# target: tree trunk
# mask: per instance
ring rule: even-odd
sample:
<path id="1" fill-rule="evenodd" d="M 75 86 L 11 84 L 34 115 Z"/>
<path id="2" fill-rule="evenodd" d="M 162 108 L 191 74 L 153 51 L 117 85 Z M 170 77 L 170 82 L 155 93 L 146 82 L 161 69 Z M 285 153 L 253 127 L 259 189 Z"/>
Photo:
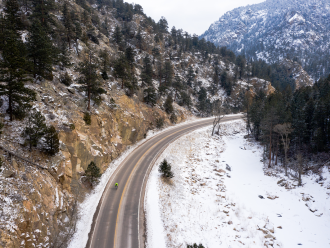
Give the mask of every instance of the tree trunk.
<path id="1" fill-rule="evenodd" d="M 276 156 L 275 165 L 279 164 L 278 163 L 278 158 L 279 144 L 279 140 L 277 140 L 276 147 Z"/>
<path id="2" fill-rule="evenodd" d="M 285 147 L 285 157 L 284 162 L 285 172 L 285 176 L 288 176 L 287 163 L 287 150 Z"/>
<path id="3" fill-rule="evenodd" d="M 88 107 L 87 108 L 89 112 L 90 110 L 90 101 L 91 97 L 90 90 L 88 90 Z"/>
<path id="4" fill-rule="evenodd" d="M 270 133 L 270 142 L 269 147 L 270 145 L 269 150 L 269 163 L 268 168 L 271 168 L 271 162 L 272 148 L 272 126 L 271 124 Z"/>
<path id="5" fill-rule="evenodd" d="M 301 178 L 302 174 L 303 162 L 303 158 L 301 153 L 299 154 L 298 155 L 298 186 L 302 186 L 302 180 Z"/>
<path id="6" fill-rule="evenodd" d="M 13 113 L 12 108 L 12 100 L 11 93 L 9 93 L 9 104 L 8 111 L 10 115 L 10 121 L 13 121 L 13 114 L 12 111 Z"/>

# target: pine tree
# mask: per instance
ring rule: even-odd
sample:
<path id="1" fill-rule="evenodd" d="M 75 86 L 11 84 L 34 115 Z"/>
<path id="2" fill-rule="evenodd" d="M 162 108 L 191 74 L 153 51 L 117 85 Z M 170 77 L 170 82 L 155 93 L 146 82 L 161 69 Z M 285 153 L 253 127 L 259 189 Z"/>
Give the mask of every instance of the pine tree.
<path id="1" fill-rule="evenodd" d="M 189 110 L 192 105 L 192 103 L 190 95 L 183 91 L 179 94 L 181 95 L 181 99 L 179 103 L 181 107 L 182 106 L 187 106 Z"/>
<path id="2" fill-rule="evenodd" d="M 22 133 L 22 137 L 26 138 L 26 144 L 28 144 L 30 148 L 31 151 L 33 145 L 35 148 L 38 144 L 38 143 L 45 133 L 46 128 L 45 117 L 38 111 L 33 110 L 30 114 L 29 119 L 28 117 L 27 125 L 23 131 Z"/>
<path id="3" fill-rule="evenodd" d="M 5 2 L 5 6 L 3 10 L 4 14 L 3 19 L 4 29 L 10 30 L 15 32 L 20 31 L 24 29 L 23 24 L 21 18 L 21 13 L 19 3 L 18 4 L 17 0 L 7 0 L 3 2 Z"/>
<path id="4" fill-rule="evenodd" d="M 134 49 L 130 46 L 126 48 L 125 52 L 125 56 L 129 66 L 130 70 L 130 77 L 131 81 L 135 80 L 136 79 L 135 76 L 134 64 L 135 60 L 135 54 L 136 56 Z"/>
<path id="5" fill-rule="evenodd" d="M 5 16 L 4 16 L 3 20 L 5 27 L 2 38 L 3 38 L 4 45 L 2 49 L 2 55 L 0 59 L 0 80 L 3 84 L 0 84 L 0 95 L 5 96 L 8 100 L 8 107 L 7 111 L 10 115 L 10 119 L 12 122 L 14 114 L 18 118 L 23 118 L 26 110 L 30 107 L 29 103 L 35 99 L 35 92 L 32 90 L 25 87 L 24 83 L 30 80 L 25 69 L 27 64 L 25 58 L 26 50 L 19 33 L 20 27 L 19 20 L 15 20 L 18 18 L 19 7 L 15 0 L 8 0 L 4 9 Z"/>
<path id="6" fill-rule="evenodd" d="M 58 134 L 54 126 L 49 126 L 51 127 L 46 128 L 45 133 L 45 137 L 44 135 L 45 140 L 44 149 L 49 155 L 55 155 L 58 151 L 59 153 L 59 141 Z"/>
<path id="7" fill-rule="evenodd" d="M 156 95 L 155 89 L 151 86 L 147 88 L 143 91 L 144 95 L 144 100 L 146 103 L 152 105 L 150 106 L 154 106 L 156 103 L 157 96 Z"/>
<path id="8" fill-rule="evenodd" d="M 137 48 L 141 50 L 142 49 L 143 37 L 142 37 L 140 28 L 139 27 L 138 32 L 135 38 L 136 38 L 137 42 Z"/>
<path id="9" fill-rule="evenodd" d="M 198 103 L 197 108 L 201 113 L 203 117 L 204 113 L 208 114 L 211 113 L 212 109 L 210 101 L 207 97 L 207 92 L 205 88 L 203 87 L 201 87 L 200 91 L 198 93 Z"/>
<path id="10" fill-rule="evenodd" d="M 153 60 L 153 64 L 155 64 L 155 58 L 159 57 L 160 55 L 160 53 L 159 48 L 154 47 L 152 50 Z"/>
<path id="11" fill-rule="evenodd" d="M 245 73 L 246 61 L 244 57 L 240 55 L 240 57 L 239 55 L 236 59 L 236 66 L 238 67 L 239 75 L 239 79 L 242 79 L 242 77 L 244 74 Z"/>
<path id="12" fill-rule="evenodd" d="M 175 91 L 174 101 L 176 101 L 178 91 L 182 90 L 183 89 L 183 85 L 181 79 L 177 74 L 174 79 L 173 85 L 172 85 L 175 90 Z"/>
<path id="13" fill-rule="evenodd" d="M 68 5 L 69 5 L 67 1 L 65 1 L 63 5 L 63 22 L 65 29 L 66 36 L 66 40 L 68 44 L 69 48 L 71 48 L 71 41 L 75 36 L 75 28 L 73 23 L 71 11 L 70 13 L 69 10 Z"/>
<path id="14" fill-rule="evenodd" d="M 100 77 L 98 73 L 97 74 L 98 63 L 97 65 L 96 60 L 94 57 L 91 52 L 90 52 L 87 58 L 82 62 L 81 62 L 76 70 L 82 75 L 78 78 L 77 82 L 82 85 L 81 90 L 82 90 L 86 93 L 87 97 L 88 107 L 87 105 L 87 110 L 90 111 L 90 103 L 92 99 L 96 104 L 100 104 L 101 100 L 101 94 L 103 94 L 107 92 L 99 86 L 101 86 Z"/>
<path id="15" fill-rule="evenodd" d="M 162 16 L 158 23 L 158 27 L 160 32 L 163 33 L 167 33 L 168 31 L 168 23 L 165 17 Z"/>
<path id="16" fill-rule="evenodd" d="M 102 70 L 102 74 L 101 75 L 104 80 L 110 79 L 109 78 L 107 72 L 110 68 L 110 58 L 108 54 L 107 50 L 103 49 L 105 50 L 100 51 L 99 57 L 101 61 Z"/>
<path id="17" fill-rule="evenodd" d="M 165 158 L 161 163 L 159 167 L 159 171 L 165 179 L 166 178 L 173 178 L 174 176 L 173 172 L 171 171 L 171 167 L 170 162 L 169 164 Z"/>
<path id="18" fill-rule="evenodd" d="M 98 181 L 98 180 L 101 176 L 100 170 L 93 161 L 88 165 L 88 166 L 85 172 L 85 175 L 88 180 L 89 180 L 92 185 L 93 185 L 93 183 Z"/>
<path id="19" fill-rule="evenodd" d="M 32 0 L 33 12 L 31 16 L 31 18 L 33 21 L 34 23 L 37 19 L 41 25 L 47 30 L 52 30 L 50 27 L 50 25 L 54 23 L 54 21 L 50 13 L 54 6 L 52 1 L 50 0 Z"/>
<path id="20" fill-rule="evenodd" d="M 127 61 L 126 58 L 127 57 L 121 56 L 115 61 L 114 68 L 114 75 L 116 78 L 120 78 L 122 80 L 122 84 L 121 88 L 123 89 L 127 82 L 130 78 L 129 66 Z"/>
<path id="21" fill-rule="evenodd" d="M 114 42 L 118 45 L 120 45 L 122 42 L 122 34 L 121 30 L 119 26 L 116 26 L 115 30 L 112 37 Z"/>
<path id="22" fill-rule="evenodd" d="M 173 105 L 172 106 L 173 100 L 172 98 L 169 94 L 165 102 L 163 108 L 164 106 L 164 109 L 167 114 L 171 114 L 174 110 Z"/>
<path id="23" fill-rule="evenodd" d="M 193 69 L 192 66 L 189 66 L 187 76 L 187 85 L 190 87 L 194 86 L 193 85 L 194 80 L 196 75 L 195 74 Z"/>
<path id="24" fill-rule="evenodd" d="M 53 69 L 53 65 L 56 59 L 55 53 L 56 55 L 56 50 L 53 45 L 52 42 L 45 29 L 38 20 L 34 20 L 31 27 L 27 45 L 28 49 L 28 57 L 32 64 L 32 71 L 35 79 L 38 75 L 47 79 L 52 80 L 53 76 L 52 73 Z"/>
<path id="25" fill-rule="evenodd" d="M 152 86 L 152 83 L 153 71 L 150 59 L 148 55 L 143 59 L 143 67 L 141 75 L 142 86 L 144 87 L 148 86 Z"/>
<path id="26" fill-rule="evenodd" d="M 164 70 L 164 75 L 163 73 L 164 81 L 164 85 L 167 87 L 171 87 L 172 85 L 173 77 L 173 73 L 174 73 L 172 65 L 170 61 L 166 61 L 165 63 Z"/>

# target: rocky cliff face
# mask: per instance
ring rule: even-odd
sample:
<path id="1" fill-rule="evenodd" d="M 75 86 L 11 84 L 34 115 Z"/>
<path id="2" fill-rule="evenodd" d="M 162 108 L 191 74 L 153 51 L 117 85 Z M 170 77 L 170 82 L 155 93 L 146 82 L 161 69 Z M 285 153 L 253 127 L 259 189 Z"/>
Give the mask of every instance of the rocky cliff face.
<path id="1" fill-rule="evenodd" d="M 304 86 L 312 86 L 314 82 L 314 81 L 310 75 L 306 72 L 298 62 L 295 62 L 287 59 L 283 59 L 280 64 L 284 66 L 287 70 L 287 72 L 290 78 L 293 78 L 295 82 L 295 88 L 296 90 Z"/>
<path id="2" fill-rule="evenodd" d="M 1 150 L 1 156 L 3 163 L 3 170 L 0 174 L 1 183 L 0 188 L 0 247 L 58 247 L 69 238 L 74 229 L 74 225 L 76 217 L 76 203 L 82 200 L 86 192 L 90 190 L 90 185 L 83 180 L 83 176 L 88 164 L 93 160 L 103 173 L 112 161 L 122 153 L 126 147 L 142 139 L 148 130 L 155 128 L 156 119 L 163 118 L 167 126 L 171 123 L 167 115 L 159 107 L 152 108 L 139 101 L 138 97 L 129 98 L 116 86 L 112 86 L 109 94 L 103 96 L 105 101 L 97 108 L 93 108 L 91 125 L 86 125 L 83 116 L 85 103 L 81 94 L 70 89 L 71 93 L 61 83 L 43 81 L 39 84 L 29 85 L 39 93 L 39 100 L 35 104 L 35 108 L 39 109 L 47 118 L 47 122 L 53 124 L 59 130 L 60 146 L 60 152 L 53 157 L 49 157 L 36 149 L 29 151 L 27 147 L 21 146 L 24 142 L 19 135 L 24 126 L 24 122 L 15 121 L 5 126 L 0 145 L 16 154 L 45 168 L 40 170 L 34 165 L 26 162 Z M 189 115 L 187 111 L 174 103 L 179 123 Z"/>
<path id="3" fill-rule="evenodd" d="M 329 67 L 330 25 L 329 19 L 330 15 L 330 0 L 324 0 L 317 1 L 311 0 L 296 0 L 292 1 L 280 0 L 268 0 L 262 3 L 245 7 L 241 7 L 228 12 L 212 25 L 201 37 L 220 46 L 226 46 L 238 53 L 241 53 L 256 60 L 261 59 L 267 62 L 272 63 L 280 61 L 284 58 L 298 59 L 303 67 L 315 80 L 330 73 Z"/>

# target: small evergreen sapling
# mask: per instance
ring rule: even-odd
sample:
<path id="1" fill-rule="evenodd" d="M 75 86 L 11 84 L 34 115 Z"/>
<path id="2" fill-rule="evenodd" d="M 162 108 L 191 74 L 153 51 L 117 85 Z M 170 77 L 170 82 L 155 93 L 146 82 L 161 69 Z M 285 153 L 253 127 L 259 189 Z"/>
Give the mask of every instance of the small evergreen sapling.
<path id="1" fill-rule="evenodd" d="M 170 121 L 173 123 L 176 123 L 177 121 L 177 115 L 176 117 L 175 113 L 172 113 L 170 117 Z"/>
<path id="2" fill-rule="evenodd" d="M 26 138 L 26 145 L 27 143 L 30 147 L 30 151 L 32 148 L 32 146 L 36 147 L 41 138 L 44 136 L 46 128 L 45 117 L 38 111 L 32 111 L 28 119 L 27 124 L 21 135 L 22 135 L 22 137 Z"/>
<path id="3" fill-rule="evenodd" d="M 44 150 L 50 155 L 55 155 L 59 150 L 59 141 L 58 134 L 54 126 L 50 126 L 50 127 L 46 129 L 44 139 L 45 137 L 45 141 Z"/>
<path id="4" fill-rule="evenodd" d="M 143 91 L 144 96 L 144 100 L 145 102 L 153 107 L 156 103 L 157 102 L 156 98 L 157 98 L 155 90 L 153 87 L 149 87 Z"/>
<path id="5" fill-rule="evenodd" d="M 83 120 L 85 121 L 86 125 L 91 125 L 91 116 L 89 112 L 85 112 L 84 115 Z"/>
<path id="6" fill-rule="evenodd" d="M 197 245 L 195 242 L 193 245 L 187 245 L 187 248 L 206 248 L 201 244 Z"/>
<path id="7" fill-rule="evenodd" d="M 85 172 L 86 177 L 90 182 L 92 185 L 93 183 L 98 181 L 98 177 L 99 179 L 101 176 L 100 170 L 93 161 L 88 165 L 88 166 Z"/>
<path id="8" fill-rule="evenodd" d="M 164 126 L 164 120 L 161 116 L 160 118 L 157 118 L 156 121 L 156 126 L 159 130 L 160 129 Z"/>
<path id="9" fill-rule="evenodd" d="M 169 164 L 165 158 L 161 163 L 159 167 L 159 172 L 163 174 L 161 175 L 165 178 L 173 178 L 174 176 L 173 172 L 171 171 L 171 167 L 170 162 Z"/>
<path id="10" fill-rule="evenodd" d="M 68 73 L 66 72 L 65 74 L 61 75 L 60 80 L 61 83 L 67 86 L 70 86 L 72 83 L 72 79 Z"/>
<path id="11" fill-rule="evenodd" d="M 171 114 L 174 110 L 172 103 L 173 103 L 172 97 L 169 95 L 166 100 L 163 107 L 164 107 L 164 109 L 167 114 Z"/>

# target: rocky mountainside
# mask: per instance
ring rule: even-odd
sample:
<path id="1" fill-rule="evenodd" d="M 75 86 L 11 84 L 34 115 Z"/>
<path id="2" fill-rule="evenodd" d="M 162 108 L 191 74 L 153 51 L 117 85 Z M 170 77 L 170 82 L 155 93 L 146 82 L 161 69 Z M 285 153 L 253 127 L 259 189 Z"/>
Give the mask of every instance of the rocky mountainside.
<path id="1" fill-rule="evenodd" d="M 281 0 L 268 0 L 262 3 L 238 8 L 226 13 L 207 30 L 201 37 L 220 46 L 226 46 L 234 51 L 245 55 L 255 60 L 261 59 L 269 63 L 279 62 L 285 58 L 298 61 L 308 73 L 312 76 L 314 80 L 327 75 L 330 73 L 330 63 L 329 59 L 330 51 L 330 0 L 295 0 L 291 1 Z"/>

